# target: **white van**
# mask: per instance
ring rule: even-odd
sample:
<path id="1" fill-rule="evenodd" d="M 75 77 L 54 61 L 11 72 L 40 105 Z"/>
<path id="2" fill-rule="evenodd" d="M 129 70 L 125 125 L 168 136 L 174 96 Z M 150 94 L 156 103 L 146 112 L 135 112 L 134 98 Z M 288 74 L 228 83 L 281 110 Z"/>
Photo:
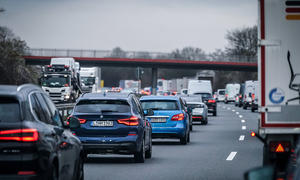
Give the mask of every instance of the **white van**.
<path id="1" fill-rule="evenodd" d="M 243 109 L 247 109 L 251 104 L 252 100 L 252 94 L 255 93 L 255 88 L 254 81 L 252 80 L 248 80 L 250 81 L 245 81 L 245 88 L 243 96 Z"/>
<path id="2" fill-rule="evenodd" d="M 217 92 L 217 99 L 216 97 L 217 101 L 222 102 L 225 100 L 225 89 L 218 89 Z"/>
<path id="3" fill-rule="evenodd" d="M 191 95 L 199 93 L 210 93 L 212 96 L 212 88 L 211 81 L 207 80 L 189 80 L 188 85 L 188 94 L 192 94 Z"/>
<path id="4" fill-rule="evenodd" d="M 240 84 L 236 83 L 232 84 L 227 84 L 225 90 L 225 103 L 232 102 L 236 101 L 235 100 L 235 96 L 239 93 L 240 89 Z"/>

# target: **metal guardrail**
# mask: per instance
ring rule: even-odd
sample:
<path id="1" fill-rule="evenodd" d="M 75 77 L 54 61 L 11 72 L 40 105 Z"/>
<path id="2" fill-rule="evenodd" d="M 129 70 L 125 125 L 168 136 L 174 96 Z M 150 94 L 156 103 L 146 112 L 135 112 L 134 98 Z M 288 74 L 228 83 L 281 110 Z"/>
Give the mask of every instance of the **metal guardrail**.
<path id="1" fill-rule="evenodd" d="M 46 56 L 69 57 L 78 57 L 101 58 L 105 58 L 109 57 L 114 58 L 118 58 L 141 59 L 166 59 L 196 61 L 207 61 L 242 62 L 255 62 L 257 61 L 257 57 L 249 56 L 225 56 L 221 58 L 223 59 L 214 59 L 210 57 L 209 56 L 205 58 L 201 57 L 188 57 L 190 58 L 183 57 L 179 57 L 179 56 L 172 53 L 153 52 L 139 51 L 125 51 L 119 50 L 121 51 L 99 50 L 88 50 L 80 49 L 82 50 L 76 49 L 52 49 L 36 48 L 26 49 L 26 55 L 31 56 Z"/>
<path id="2" fill-rule="evenodd" d="M 66 104 L 56 104 L 56 107 L 63 118 L 65 121 L 67 117 L 68 116 L 70 115 L 70 110 L 72 110 L 74 108 L 75 104 L 76 103 L 70 103 Z"/>

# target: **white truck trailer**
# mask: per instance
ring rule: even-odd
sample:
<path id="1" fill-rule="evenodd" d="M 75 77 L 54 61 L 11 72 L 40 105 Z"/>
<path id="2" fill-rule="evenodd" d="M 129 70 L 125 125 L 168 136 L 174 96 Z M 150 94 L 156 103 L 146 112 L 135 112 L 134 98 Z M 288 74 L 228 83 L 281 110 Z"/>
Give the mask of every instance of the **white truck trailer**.
<path id="1" fill-rule="evenodd" d="M 81 82 L 82 91 L 85 93 L 90 93 L 88 92 L 96 93 L 100 91 L 101 87 L 101 68 L 99 67 L 92 67 L 90 68 L 81 68 L 80 72 Z"/>
<path id="2" fill-rule="evenodd" d="M 296 142 L 300 133 L 300 49 L 300 14 L 299 9 L 300 5 L 300 1 L 278 0 L 259 0 L 259 15 L 258 38 L 259 45 L 258 52 L 258 72 L 260 85 L 259 100 L 259 107 L 260 117 L 258 133 L 258 137 L 264 142 L 263 163 L 265 165 L 271 164 L 275 166 L 277 178 L 282 173 L 284 173 L 289 156 L 295 148 Z"/>

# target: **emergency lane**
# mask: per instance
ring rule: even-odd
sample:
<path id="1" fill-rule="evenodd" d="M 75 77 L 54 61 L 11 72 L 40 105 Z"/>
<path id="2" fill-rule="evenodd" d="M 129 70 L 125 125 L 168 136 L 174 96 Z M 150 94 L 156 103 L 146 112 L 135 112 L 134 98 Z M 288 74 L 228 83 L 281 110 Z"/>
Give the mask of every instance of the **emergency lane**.
<path id="1" fill-rule="evenodd" d="M 178 140 L 168 140 L 154 139 L 152 158 L 148 160 L 143 164 L 134 163 L 130 156 L 112 155 L 90 155 L 88 160 L 85 164 L 85 179 L 123 179 L 127 180 L 154 179 L 242 179 L 244 172 L 252 168 L 262 165 L 262 143 L 255 138 L 250 136 L 250 130 L 257 130 L 258 113 L 253 113 L 249 110 L 244 110 L 231 104 L 218 103 L 218 117 L 209 116 L 208 125 L 194 125 L 190 144 L 181 146 Z M 246 126 L 246 130 L 242 130 L 242 126 Z M 242 135 L 244 140 L 239 140 Z"/>

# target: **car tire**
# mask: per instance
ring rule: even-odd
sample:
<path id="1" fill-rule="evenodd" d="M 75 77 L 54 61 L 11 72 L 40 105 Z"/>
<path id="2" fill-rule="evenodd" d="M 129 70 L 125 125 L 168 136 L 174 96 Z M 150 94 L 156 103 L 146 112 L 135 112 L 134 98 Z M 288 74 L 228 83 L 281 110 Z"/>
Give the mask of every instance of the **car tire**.
<path id="1" fill-rule="evenodd" d="M 84 160 L 83 158 L 85 157 L 80 157 L 78 163 L 76 171 L 76 175 L 75 179 L 80 180 L 84 180 Z"/>
<path id="2" fill-rule="evenodd" d="M 243 109 L 246 110 L 247 110 L 247 106 L 245 105 L 243 105 Z"/>
<path id="3" fill-rule="evenodd" d="M 190 143 L 190 131 L 188 134 L 187 143 Z"/>
<path id="4" fill-rule="evenodd" d="M 254 108 L 251 108 L 251 112 L 255 112 Z"/>
<path id="5" fill-rule="evenodd" d="M 204 121 L 202 121 L 203 126 L 204 125 L 207 125 L 208 121 L 206 120 Z"/>
<path id="6" fill-rule="evenodd" d="M 49 180 L 58 180 L 58 170 L 55 164 L 52 164 L 49 169 L 50 169 L 49 174 L 47 178 Z"/>
<path id="7" fill-rule="evenodd" d="M 217 112 L 215 112 L 217 111 L 213 112 L 213 116 L 217 116 Z"/>
<path id="8" fill-rule="evenodd" d="M 145 158 L 150 159 L 152 156 L 152 139 L 150 136 L 149 148 L 145 153 Z"/>
<path id="9" fill-rule="evenodd" d="M 190 131 L 193 131 L 193 125 L 190 125 Z"/>
<path id="10" fill-rule="evenodd" d="M 134 154 L 134 158 L 136 163 L 144 163 L 145 161 L 145 153 L 146 155 L 145 150 L 145 143 L 143 138 L 142 142 L 141 149 L 137 152 Z"/>
<path id="11" fill-rule="evenodd" d="M 186 145 L 188 141 L 188 138 L 186 133 L 184 136 L 180 138 L 180 142 L 182 145 Z"/>

